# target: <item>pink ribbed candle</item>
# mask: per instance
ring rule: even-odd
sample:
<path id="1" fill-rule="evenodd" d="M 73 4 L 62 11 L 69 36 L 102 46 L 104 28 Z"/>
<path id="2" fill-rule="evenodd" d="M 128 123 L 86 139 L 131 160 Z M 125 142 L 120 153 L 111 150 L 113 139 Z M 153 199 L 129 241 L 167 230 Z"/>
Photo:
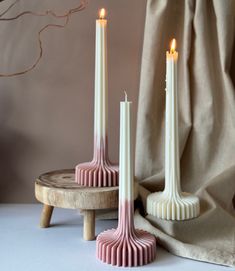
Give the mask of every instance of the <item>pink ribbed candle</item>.
<path id="1" fill-rule="evenodd" d="M 131 103 L 127 101 L 127 96 L 125 102 L 121 102 L 120 125 L 120 155 L 119 160 L 120 168 L 119 199 L 119 220 L 117 229 L 106 230 L 97 236 L 96 251 L 97 258 L 106 263 L 118 266 L 138 266 L 146 264 L 154 260 L 156 253 L 156 241 L 154 236 L 142 230 L 136 230 L 134 227 L 134 217 L 133 194 L 133 188 L 134 184 L 133 177 L 133 160 L 131 138 Z"/>
<path id="2" fill-rule="evenodd" d="M 111 163 L 108 157 L 108 149 L 107 126 L 107 21 L 108 20 L 104 19 L 105 14 L 105 10 L 101 8 L 100 13 L 100 19 L 96 20 L 96 53 L 95 76 L 95 97 L 94 120 L 94 149 L 93 160 L 90 162 L 80 164 L 76 166 L 75 181 L 79 184 L 85 186 L 95 187 L 116 186 L 118 185 L 118 166 Z"/>

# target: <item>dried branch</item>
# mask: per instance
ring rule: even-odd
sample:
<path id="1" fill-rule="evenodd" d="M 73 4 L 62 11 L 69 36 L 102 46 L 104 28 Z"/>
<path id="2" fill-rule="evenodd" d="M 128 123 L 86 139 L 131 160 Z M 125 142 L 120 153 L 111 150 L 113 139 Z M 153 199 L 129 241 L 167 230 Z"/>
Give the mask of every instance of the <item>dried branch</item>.
<path id="1" fill-rule="evenodd" d="M 0 17 L 4 16 L 12 7 L 16 5 L 16 3 L 20 0 L 17 0 L 11 4 L 5 11 L 0 14 Z"/>
<path id="2" fill-rule="evenodd" d="M 48 10 L 42 13 L 38 13 L 31 11 L 25 11 L 13 17 L 7 18 L 2 18 L 11 8 L 17 4 L 20 0 L 17 0 L 11 4 L 4 12 L 0 14 L 0 21 L 10 21 L 15 20 L 25 15 L 42 16 L 46 16 L 51 15 L 52 17 L 59 18 L 65 18 L 65 22 L 62 24 L 48 24 L 43 27 L 39 30 L 38 35 L 39 52 L 38 56 L 32 65 L 25 69 L 24 70 L 12 73 L 0 73 L 0 77 L 11 77 L 25 74 L 35 68 L 41 59 L 43 55 L 43 49 L 42 44 L 41 35 L 44 31 L 50 27 L 63 28 L 69 23 L 70 17 L 73 14 L 85 9 L 86 5 L 86 1 L 84 0 L 81 1 L 80 5 L 74 8 L 70 9 L 65 13 L 61 15 L 56 14 L 53 10 Z"/>

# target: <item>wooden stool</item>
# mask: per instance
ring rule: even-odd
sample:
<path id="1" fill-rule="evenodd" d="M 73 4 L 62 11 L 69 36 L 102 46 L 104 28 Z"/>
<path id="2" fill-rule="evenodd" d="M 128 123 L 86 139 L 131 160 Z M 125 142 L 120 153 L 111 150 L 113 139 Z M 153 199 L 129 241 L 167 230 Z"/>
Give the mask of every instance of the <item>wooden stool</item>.
<path id="1" fill-rule="evenodd" d="M 73 209 L 81 209 L 84 215 L 83 236 L 84 240 L 93 240 L 95 237 L 95 210 L 114 208 L 118 208 L 118 186 L 114 187 L 107 187 L 97 188 L 89 187 L 89 188 L 78 185 L 74 180 L 74 169 L 63 170 L 55 171 L 43 174 L 35 181 L 35 195 L 38 201 L 42 202 L 44 204 L 41 216 L 40 226 L 43 228 L 49 227 L 52 214 L 54 207 Z"/>

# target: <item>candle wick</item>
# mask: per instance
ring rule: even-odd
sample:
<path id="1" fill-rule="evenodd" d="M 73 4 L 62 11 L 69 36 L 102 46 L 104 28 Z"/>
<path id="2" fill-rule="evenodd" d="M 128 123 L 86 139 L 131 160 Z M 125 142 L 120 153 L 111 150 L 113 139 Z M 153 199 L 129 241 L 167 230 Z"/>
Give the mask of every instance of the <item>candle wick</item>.
<path id="1" fill-rule="evenodd" d="M 127 102 L 127 95 L 126 91 L 124 91 L 125 97 L 125 102 Z"/>

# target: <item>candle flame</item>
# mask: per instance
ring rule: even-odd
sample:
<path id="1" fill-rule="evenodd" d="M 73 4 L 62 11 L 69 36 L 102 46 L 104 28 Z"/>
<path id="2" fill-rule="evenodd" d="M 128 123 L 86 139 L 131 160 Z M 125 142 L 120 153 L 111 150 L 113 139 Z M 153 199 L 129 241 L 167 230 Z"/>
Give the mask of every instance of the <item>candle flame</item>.
<path id="1" fill-rule="evenodd" d="M 175 52 L 176 46 L 176 40 L 174 39 L 173 38 L 171 42 L 170 53 L 174 54 L 173 53 Z"/>
<path id="2" fill-rule="evenodd" d="M 101 9 L 100 9 L 99 13 L 99 17 L 100 19 L 104 19 L 106 14 L 106 10 L 103 8 Z"/>

